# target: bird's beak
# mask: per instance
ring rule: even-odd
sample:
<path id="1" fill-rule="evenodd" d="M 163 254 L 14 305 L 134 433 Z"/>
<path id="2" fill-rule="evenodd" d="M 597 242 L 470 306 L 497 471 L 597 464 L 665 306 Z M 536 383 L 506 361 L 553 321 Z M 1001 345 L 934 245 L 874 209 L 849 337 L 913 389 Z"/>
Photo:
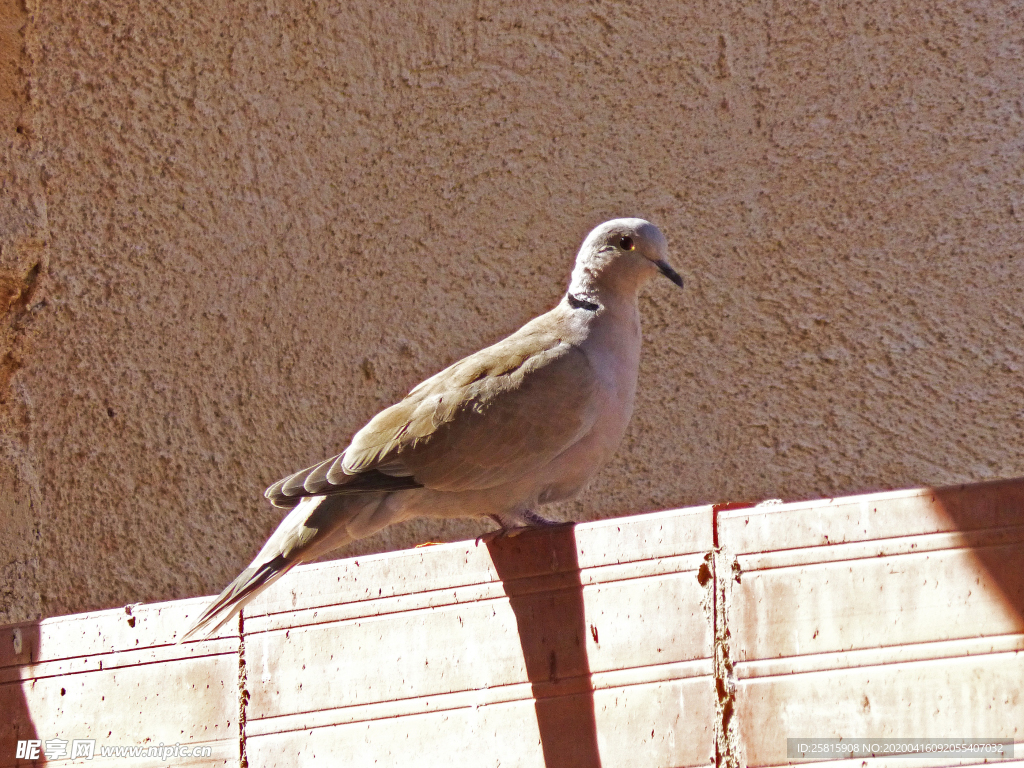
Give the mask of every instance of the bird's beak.
<path id="1" fill-rule="evenodd" d="M 681 276 L 664 260 L 659 260 L 654 263 L 659 269 L 661 273 L 678 286 L 683 288 L 684 282 Z"/>

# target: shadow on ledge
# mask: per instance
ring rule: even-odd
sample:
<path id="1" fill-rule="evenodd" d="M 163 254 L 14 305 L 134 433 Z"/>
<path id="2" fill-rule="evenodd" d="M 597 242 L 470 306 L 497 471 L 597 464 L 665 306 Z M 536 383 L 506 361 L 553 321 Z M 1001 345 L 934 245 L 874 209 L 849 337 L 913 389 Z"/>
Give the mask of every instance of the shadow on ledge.
<path id="1" fill-rule="evenodd" d="M 553 528 L 530 531 L 513 538 L 501 538 L 487 544 L 489 552 L 515 616 L 529 680 L 531 684 L 545 765 L 549 768 L 600 768 L 594 698 L 586 641 L 586 621 L 574 525 L 564 525 Z"/>
<path id="2" fill-rule="evenodd" d="M 1024 520 L 1024 483 L 1019 479 L 932 489 L 933 498 L 959 531 L 968 535 L 977 530 L 983 538 L 971 544 L 970 549 L 999 590 L 1018 627 L 1017 631 L 1024 631 L 1024 550 L 1020 542 Z"/>

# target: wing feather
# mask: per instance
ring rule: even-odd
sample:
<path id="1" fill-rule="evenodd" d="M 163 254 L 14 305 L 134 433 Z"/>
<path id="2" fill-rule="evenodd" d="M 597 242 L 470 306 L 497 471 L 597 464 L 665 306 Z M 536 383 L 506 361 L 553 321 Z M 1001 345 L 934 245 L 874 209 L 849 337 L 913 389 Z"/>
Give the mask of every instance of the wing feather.
<path id="1" fill-rule="evenodd" d="M 292 506 L 305 495 L 361 493 L 419 487 L 448 491 L 479 490 L 511 482 L 542 467 L 587 434 L 596 419 L 596 376 L 584 351 L 550 332 L 554 325 L 544 315 L 502 341 L 456 363 L 415 387 L 405 399 L 381 412 L 359 431 L 344 452 L 276 483 L 265 494 L 278 506 Z"/>

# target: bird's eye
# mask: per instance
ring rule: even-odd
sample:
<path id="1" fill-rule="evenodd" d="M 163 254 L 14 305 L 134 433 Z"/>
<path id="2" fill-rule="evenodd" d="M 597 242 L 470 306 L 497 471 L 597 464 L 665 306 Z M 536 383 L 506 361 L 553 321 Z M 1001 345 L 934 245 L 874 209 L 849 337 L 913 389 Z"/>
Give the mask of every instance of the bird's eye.
<path id="1" fill-rule="evenodd" d="M 634 249 L 634 244 L 632 239 L 628 236 L 622 236 L 619 240 L 618 244 L 621 249 L 626 251 L 630 251 Z"/>

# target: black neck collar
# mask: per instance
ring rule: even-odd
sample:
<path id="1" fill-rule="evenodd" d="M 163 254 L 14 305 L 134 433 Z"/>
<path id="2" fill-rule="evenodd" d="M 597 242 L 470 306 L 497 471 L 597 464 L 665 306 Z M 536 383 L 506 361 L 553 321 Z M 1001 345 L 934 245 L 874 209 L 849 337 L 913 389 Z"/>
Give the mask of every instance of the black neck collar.
<path id="1" fill-rule="evenodd" d="M 600 308 L 600 304 L 593 303 L 575 296 L 571 292 L 567 293 L 567 301 L 573 309 L 583 309 L 592 312 L 596 311 Z"/>

